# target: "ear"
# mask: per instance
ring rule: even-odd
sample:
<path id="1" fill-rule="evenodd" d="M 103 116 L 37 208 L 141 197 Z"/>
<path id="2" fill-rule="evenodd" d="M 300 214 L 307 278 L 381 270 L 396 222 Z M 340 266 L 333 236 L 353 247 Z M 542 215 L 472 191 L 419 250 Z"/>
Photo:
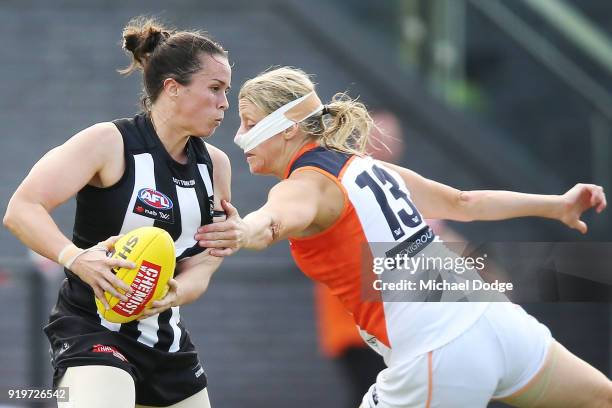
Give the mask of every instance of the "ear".
<path id="1" fill-rule="evenodd" d="M 284 131 L 281 133 L 283 133 L 283 137 L 285 140 L 289 140 L 295 137 L 298 133 L 299 128 L 298 124 L 295 124 L 293 125 Z"/>
<path id="2" fill-rule="evenodd" d="M 166 78 L 163 83 L 163 89 L 171 98 L 175 98 L 177 97 L 179 93 L 180 85 L 175 79 L 171 78 Z"/>

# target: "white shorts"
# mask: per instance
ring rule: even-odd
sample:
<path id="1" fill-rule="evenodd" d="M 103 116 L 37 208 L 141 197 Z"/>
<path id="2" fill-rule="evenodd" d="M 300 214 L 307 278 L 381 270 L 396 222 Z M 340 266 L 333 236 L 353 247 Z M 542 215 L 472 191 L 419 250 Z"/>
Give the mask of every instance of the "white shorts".
<path id="1" fill-rule="evenodd" d="M 363 408 L 473 408 L 486 407 L 491 398 L 502 398 L 512 395 L 523 387 L 535 376 L 542 366 L 553 338 L 548 328 L 529 315 L 520 306 L 510 303 L 500 302 L 491 304 L 477 322 L 464 333 L 446 345 L 408 361 L 394 364 L 380 372 L 375 383 L 365 395 L 362 404 Z"/>

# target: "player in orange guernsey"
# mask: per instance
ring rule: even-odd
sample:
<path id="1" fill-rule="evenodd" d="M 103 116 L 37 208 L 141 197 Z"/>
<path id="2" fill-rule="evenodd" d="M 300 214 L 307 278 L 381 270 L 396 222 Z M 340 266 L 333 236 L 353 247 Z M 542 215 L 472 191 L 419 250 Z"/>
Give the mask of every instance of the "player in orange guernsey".
<path id="1" fill-rule="evenodd" d="M 375 160 L 363 154 L 371 127 L 371 118 L 363 105 L 343 95 L 336 95 L 328 106 L 321 103 L 308 76 L 298 69 L 280 68 L 260 74 L 243 85 L 239 95 L 241 125 L 234 140 L 245 152 L 251 173 L 273 175 L 282 180 L 270 190 L 265 206 L 241 219 L 230 203 L 222 203 L 229 217 L 225 222 L 202 226 L 196 236 L 202 246 L 216 248 L 211 254 L 226 256 L 241 248 L 261 250 L 282 239 L 289 239 L 293 258 L 306 275 L 326 285 L 352 315 L 364 340 L 383 356 L 387 366 L 363 397 L 362 408 L 453 407 L 484 407 L 494 398 L 519 407 L 612 407 L 612 383 L 600 372 L 575 356 L 553 339 L 549 330 L 517 306 L 507 302 L 392 302 L 381 295 L 373 301 L 362 297 L 362 254 L 373 258 L 377 250 L 373 243 L 409 244 L 418 251 L 425 250 L 436 238 L 424 218 L 459 220 L 497 220 L 527 216 L 539 216 L 558 220 L 586 234 L 587 227 L 580 217 L 584 211 L 594 207 L 599 213 L 606 208 L 605 194 L 600 186 L 579 184 L 560 196 L 533 195 L 506 191 L 461 191 L 425 178 L 407 169 Z"/>

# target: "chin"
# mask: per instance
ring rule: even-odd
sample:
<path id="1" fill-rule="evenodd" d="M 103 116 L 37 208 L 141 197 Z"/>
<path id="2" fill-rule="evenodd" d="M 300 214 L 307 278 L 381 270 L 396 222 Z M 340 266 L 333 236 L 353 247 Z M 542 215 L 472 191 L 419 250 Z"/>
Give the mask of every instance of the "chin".
<path id="1" fill-rule="evenodd" d="M 204 138 L 211 137 L 215 133 L 215 129 L 211 129 L 213 130 L 209 130 L 206 132 L 202 132 L 199 137 Z"/>
<path id="2" fill-rule="evenodd" d="M 258 167 L 254 167 L 249 165 L 249 170 L 252 175 L 259 175 L 262 173 L 256 168 Z"/>
<path id="3" fill-rule="evenodd" d="M 254 164 L 248 163 L 249 167 L 249 170 L 252 175 L 264 175 L 266 174 L 261 167 L 262 166 L 258 166 L 255 162 Z"/>
<path id="4" fill-rule="evenodd" d="M 192 133 L 192 136 L 200 138 L 205 138 L 209 137 L 213 135 L 216 129 L 216 127 L 211 127 L 213 128 L 199 129 L 198 130 Z"/>

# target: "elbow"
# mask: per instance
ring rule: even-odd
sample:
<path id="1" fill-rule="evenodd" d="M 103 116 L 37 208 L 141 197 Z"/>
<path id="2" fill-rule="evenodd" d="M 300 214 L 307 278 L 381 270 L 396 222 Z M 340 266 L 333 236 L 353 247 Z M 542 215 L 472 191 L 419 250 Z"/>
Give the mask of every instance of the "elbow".
<path id="1" fill-rule="evenodd" d="M 463 222 L 471 222 L 477 220 L 473 210 L 474 206 L 474 197 L 473 192 L 469 191 L 458 191 L 455 201 L 454 206 L 455 208 L 453 212 L 454 215 L 453 220 Z"/>
<path id="2" fill-rule="evenodd" d="M 7 211 L 4 216 L 3 219 L 3 226 L 9 230 L 13 231 L 12 230 L 13 220 L 11 216 L 10 218 L 9 212 Z"/>
<path id="3" fill-rule="evenodd" d="M 3 226 L 7 229 L 13 233 L 14 233 L 15 230 L 18 223 L 16 219 L 17 217 L 16 213 L 14 209 L 14 205 L 12 205 L 12 201 L 10 201 L 8 206 L 3 218 Z"/>

